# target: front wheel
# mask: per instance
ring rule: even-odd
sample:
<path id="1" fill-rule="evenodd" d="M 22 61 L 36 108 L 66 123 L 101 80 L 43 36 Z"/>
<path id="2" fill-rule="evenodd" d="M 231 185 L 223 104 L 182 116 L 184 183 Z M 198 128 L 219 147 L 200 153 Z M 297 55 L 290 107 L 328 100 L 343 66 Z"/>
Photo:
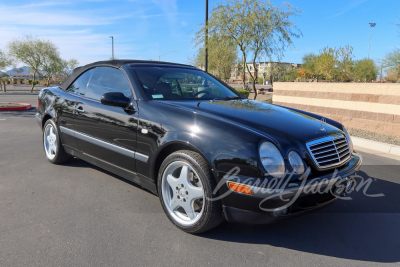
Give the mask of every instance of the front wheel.
<path id="1" fill-rule="evenodd" d="M 159 197 L 163 208 L 166 214 L 173 224 L 185 232 L 196 234 L 207 231 L 215 227 L 221 223 L 223 219 L 220 201 L 213 200 L 213 191 L 215 188 L 215 183 L 210 169 L 206 161 L 196 152 L 183 150 L 185 151 L 178 151 L 168 156 L 161 165 L 158 180 L 158 187 Z"/>

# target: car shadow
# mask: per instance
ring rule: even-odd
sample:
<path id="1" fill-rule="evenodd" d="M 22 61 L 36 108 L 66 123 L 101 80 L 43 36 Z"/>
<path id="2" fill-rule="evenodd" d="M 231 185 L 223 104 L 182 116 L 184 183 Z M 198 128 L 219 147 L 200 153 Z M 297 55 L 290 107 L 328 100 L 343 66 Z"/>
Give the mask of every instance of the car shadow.
<path id="1" fill-rule="evenodd" d="M 32 108 L 28 110 L 20 111 L 4 111 L 0 112 L 0 117 L 7 117 L 11 118 L 20 117 L 27 117 L 25 118 L 31 117 L 33 120 L 38 110 L 37 108 L 32 106 Z"/>
<path id="2" fill-rule="evenodd" d="M 364 194 L 365 185 L 351 194 L 351 200 L 338 200 L 331 205 L 319 211 L 281 221 L 277 223 L 265 225 L 252 225 L 238 224 L 225 222 L 211 231 L 199 235 L 199 237 L 227 242 L 266 245 L 321 255 L 346 259 L 374 262 L 391 263 L 400 261 L 400 253 L 398 253 L 400 246 L 399 232 L 400 218 L 400 183 L 369 177 L 364 171 L 358 173 L 364 180 L 371 178 L 371 184 L 365 192 L 369 195 L 384 193 L 383 197 L 369 197 Z M 71 162 L 63 165 L 68 167 L 91 168 L 106 173 L 111 176 L 154 195 L 153 193 L 130 181 L 82 160 L 75 159 Z M 393 172 L 400 172 L 400 166 L 387 166 L 394 168 Z"/>
<path id="3" fill-rule="evenodd" d="M 375 262 L 400 262 L 400 256 L 399 250 L 400 246 L 399 232 L 400 218 L 399 206 L 400 202 L 400 184 L 377 179 L 371 185 L 367 192 L 371 194 L 384 193 L 385 197 L 367 197 L 361 190 L 350 195 L 353 200 L 339 200 L 322 210 L 285 220 L 278 223 L 266 225 L 244 225 L 225 222 L 217 228 L 212 231 L 204 233 L 200 237 L 230 242 L 254 244 L 262 244 L 315 254 L 347 259 Z M 366 173 L 360 172 L 361 177 L 367 177 Z"/>
<path id="4" fill-rule="evenodd" d="M 83 160 L 76 158 L 74 158 L 71 162 L 65 163 L 64 162 L 63 166 L 71 167 L 84 168 L 90 168 L 106 174 L 112 177 L 127 183 L 135 187 L 143 190 L 157 197 L 154 193 L 138 184 L 122 177 L 106 170 L 96 166 Z"/>

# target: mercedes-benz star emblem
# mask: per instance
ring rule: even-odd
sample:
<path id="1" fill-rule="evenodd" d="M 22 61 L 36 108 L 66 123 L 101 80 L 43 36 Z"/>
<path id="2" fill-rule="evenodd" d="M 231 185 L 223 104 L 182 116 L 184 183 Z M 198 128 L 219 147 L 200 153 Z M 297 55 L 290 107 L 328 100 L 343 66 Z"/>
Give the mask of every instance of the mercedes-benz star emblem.
<path id="1" fill-rule="evenodd" d="M 326 125 L 326 118 L 321 118 L 321 123 L 320 121 L 321 125 L 321 131 L 326 131 L 325 127 Z"/>

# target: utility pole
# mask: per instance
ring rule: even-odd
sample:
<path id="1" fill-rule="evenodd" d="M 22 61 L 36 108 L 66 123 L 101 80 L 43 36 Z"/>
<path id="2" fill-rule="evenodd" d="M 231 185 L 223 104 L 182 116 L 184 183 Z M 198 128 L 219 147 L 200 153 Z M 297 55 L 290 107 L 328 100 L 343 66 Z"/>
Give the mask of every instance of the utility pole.
<path id="1" fill-rule="evenodd" d="M 383 76 L 382 78 L 383 74 L 383 61 L 381 64 L 381 72 L 380 79 L 380 83 L 382 83 Z"/>
<path id="2" fill-rule="evenodd" d="M 376 26 L 376 23 L 369 23 L 370 25 L 370 35 L 369 39 L 368 54 L 368 58 L 369 60 L 370 45 L 371 38 L 372 28 Z"/>
<path id="3" fill-rule="evenodd" d="M 208 0 L 205 0 L 205 72 L 208 72 Z"/>
<path id="4" fill-rule="evenodd" d="M 114 60 L 114 45 L 113 36 L 110 36 L 110 37 L 112 40 L 112 60 Z"/>

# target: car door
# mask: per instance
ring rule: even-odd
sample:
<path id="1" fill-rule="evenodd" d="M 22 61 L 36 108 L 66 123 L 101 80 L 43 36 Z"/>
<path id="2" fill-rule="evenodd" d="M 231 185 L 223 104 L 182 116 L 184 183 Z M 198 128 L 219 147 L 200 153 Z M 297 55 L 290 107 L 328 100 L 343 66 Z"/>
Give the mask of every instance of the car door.
<path id="1" fill-rule="evenodd" d="M 66 93 L 64 93 L 57 98 L 53 106 L 57 111 L 57 124 L 60 128 L 60 135 L 64 146 L 66 146 L 75 149 L 77 148 L 77 144 L 74 132 L 75 126 L 76 107 L 82 104 L 82 100 L 85 94 L 86 88 L 93 73 L 95 69 L 90 69 L 82 74 L 66 89 Z"/>
<path id="2" fill-rule="evenodd" d="M 75 129 L 77 137 L 78 148 L 84 153 L 102 161 L 106 162 L 132 172 L 136 172 L 135 156 L 136 144 L 136 136 L 138 117 L 138 108 L 136 102 L 133 98 L 131 86 L 124 72 L 118 69 L 110 67 L 96 67 L 85 92 L 85 97 L 80 104 L 76 107 L 77 113 L 75 123 Z M 131 99 L 131 106 L 129 110 L 118 107 L 103 105 L 100 101 L 102 95 L 109 92 L 121 92 L 127 97 Z"/>

